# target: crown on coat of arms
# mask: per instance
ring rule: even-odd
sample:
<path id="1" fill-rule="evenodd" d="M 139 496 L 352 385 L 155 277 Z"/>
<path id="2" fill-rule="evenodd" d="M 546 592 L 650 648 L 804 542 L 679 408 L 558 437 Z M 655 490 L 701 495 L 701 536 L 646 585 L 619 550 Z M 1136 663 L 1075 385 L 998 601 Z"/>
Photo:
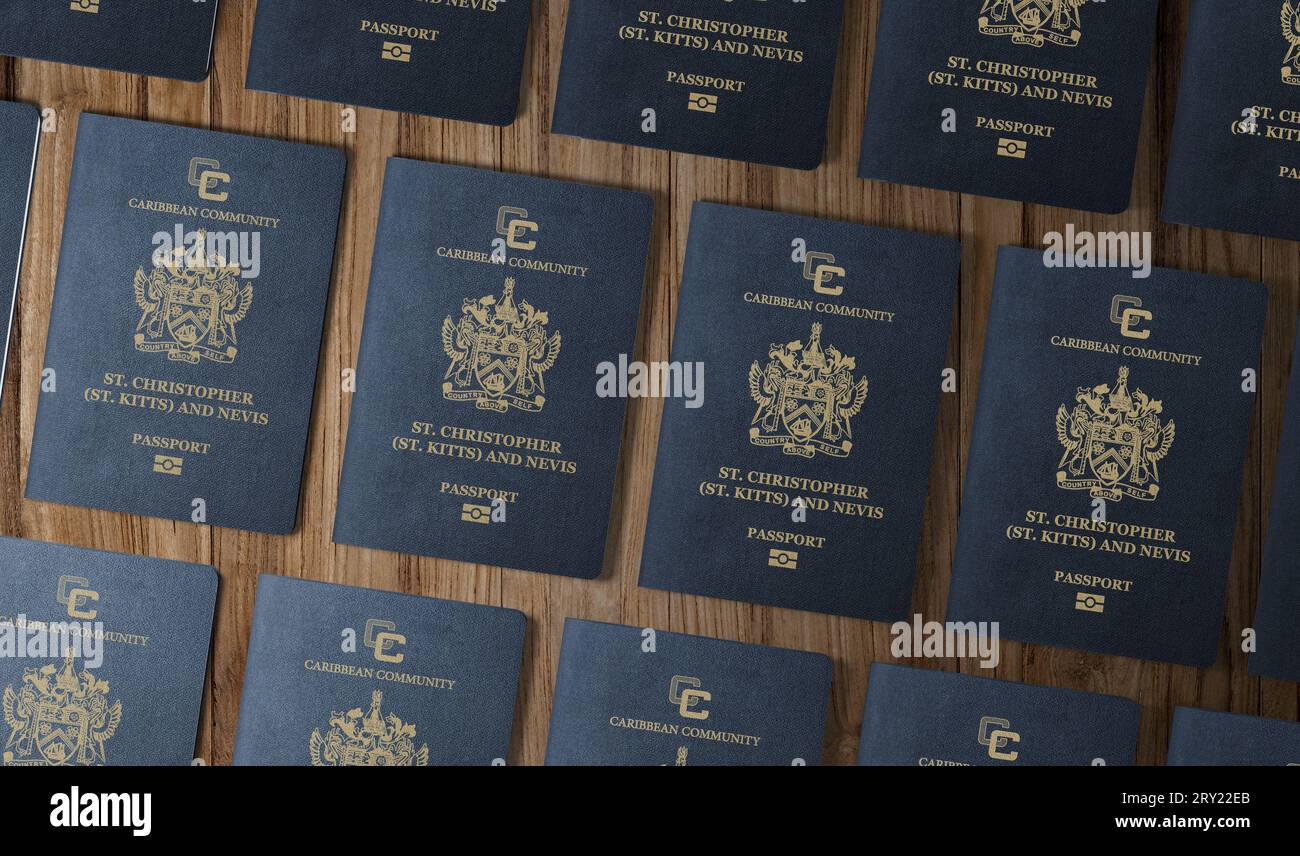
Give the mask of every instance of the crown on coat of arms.
<path id="1" fill-rule="evenodd" d="M 1117 501 L 1126 496 L 1145 501 L 1155 500 L 1159 492 L 1159 462 L 1167 456 L 1173 444 L 1176 430 L 1174 420 L 1162 424 L 1163 403 L 1150 397 L 1140 389 L 1129 391 L 1129 368 L 1121 366 L 1115 387 L 1106 384 L 1077 388 L 1073 410 L 1060 405 L 1055 420 L 1058 440 L 1064 448 L 1056 478 L 1059 487 L 1069 490 L 1087 490 L 1092 496 Z"/>
<path id="2" fill-rule="evenodd" d="M 448 315 L 443 323 L 441 333 L 443 350 L 451 361 L 443 377 L 442 389 L 444 398 L 454 401 L 473 401 L 478 408 L 502 412 L 512 408 L 527 412 L 539 412 L 545 405 L 544 374 L 554 366 L 561 349 L 560 333 L 548 334 L 549 313 L 535 309 L 527 300 L 515 301 L 515 280 L 507 277 L 500 299 L 493 295 L 463 300 L 461 317 L 455 321 Z"/>
<path id="3" fill-rule="evenodd" d="M 5 766 L 97 766 L 107 763 L 105 745 L 118 729 L 122 716 L 122 702 L 109 703 L 109 683 L 97 678 L 88 670 L 76 671 L 73 652 L 68 652 L 60 668 L 56 663 L 25 669 L 20 687 L 6 686 L 2 698 L 3 716 L 10 732 L 4 746 L 3 761 Z"/>
<path id="4" fill-rule="evenodd" d="M 415 748 L 416 728 L 393 714 L 384 715 L 381 710 L 383 692 L 376 690 L 372 693 L 371 704 L 368 713 L 357 707 L 346 712 L 331 712 L 328 731 L 323 735 L 319 729 L 314 729 L 309 739 L 309 753 L 312 766 L 427 766 L 429 754 L 427 743 Z"/>
<path id="5" fill-rule="evenodd" d="M 835 457 L 847 457 L 853 448 L 851 420 L 860 412 L 868 393 L 868 379 L 854 379 L 856 360 L 832 346 L 822 347 L 822 325 L 814 322 L 807 345 L 799 341 L 770 345 L 766 367 L 755 361 L 748 372 L 749 393 L 757 406 L 749 431 L 751 444 L 766 447 L 780 447 L 784 453 L 811 458 L 820 452 Z"/>

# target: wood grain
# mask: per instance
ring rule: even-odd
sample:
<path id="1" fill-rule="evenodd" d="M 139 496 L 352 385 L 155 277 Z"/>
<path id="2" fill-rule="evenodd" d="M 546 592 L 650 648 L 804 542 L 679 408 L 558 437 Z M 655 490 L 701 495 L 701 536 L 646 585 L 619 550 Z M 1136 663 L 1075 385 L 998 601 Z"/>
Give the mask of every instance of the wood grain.
<path id="1" fill-rule="evenodd" d="M 656 204 L 653 246 L 637 349 L 639 359 L 668 359 L 691 204 L 698 199 L 949 235 L 962 240 L 962 270 L 949 359 L 959 378 L 958 392 L 943 396 L 914 604 L 928 619 L 944 613 L 997 248 L 1000 244 L 1041 245 L 1042 235 L 1073 221 L 1079 228 L 1153 230 L 1159 265 L 1263 280 L 1271 290 L 1270 312 L 1218 663 L 1203 670 L 1006 642 L 997 677 L 1128 696 L 1144 707 L 1139 762 L 1163 762 L 1173 706 L 1182 704 L 1297 720 L 1300 698 L 1296 683 L 1251 678 L 1237 641 L 1251 622 L 1300 293 L 1300 244 L 1162 224 L 1158 217 L 1189 0 L 1163 3 L 1130 211 L 1111 217 L 858 180 L 856 162 L 870 73 L 879 0 L 847 0 L 826 164 L 814 173 L 783 170 L 553 136 L 548 131 L 563 41 L 567 0 L 535 0 L 519 121 L 504 130 L 358 108 L 355 133 L 343 132 L 341 105 L 249 92 L 243 88 L 255 6 L 253 0 L 224 0 L 219 13 L 212 74 L 206 84 L 188 84 L 26 60 L 0 59 L 0 95 L 57 111 L 58 128 L 42 138 L 0 427 L 0 530 L 9 535 L 214 564 L 221 572 L 221 587 L 197 755 L 214 764 L 231 762 L 256 576 L 266 572 L 507 606 L 530 616 L 511 764 L 539 764 L 544 754 L 563 618 L 581 617 L 820 651 L 835 659 L 834 686 L 823 761 L 853 763 L 870 662 L 891 660 L 887 625 L 641 589 L 636 586 L 662 403 L 635 399 L 629 407 L 604 575 L 587 582 L 334 545 L 330 540 L 350 402 L 340 383 L 343 370 L 356 364 L 385 159 L 394 155 L 632 188 L 652 194 Z M 22 500 L 78 116 L 83 110 L 337 146 L 348 151 L 349 169 L 305 475 L 300 526 L 291 537 L 274 537 Z M 917 665 L 974 672 L 971 662 L 932 661 Z"/>

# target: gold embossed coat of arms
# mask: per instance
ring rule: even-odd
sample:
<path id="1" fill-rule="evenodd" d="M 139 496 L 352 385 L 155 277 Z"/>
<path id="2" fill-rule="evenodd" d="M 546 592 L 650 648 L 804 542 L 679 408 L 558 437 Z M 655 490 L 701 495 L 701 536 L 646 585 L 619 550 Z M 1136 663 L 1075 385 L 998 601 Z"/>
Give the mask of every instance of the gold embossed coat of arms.
<path id="1" fill-rule="evenodd" d="M 757 406 L 750 428 L 750 442 L 757 446 L 780 447 L 785 453 L 810 458 L 820 452 L 835 457 L 847 457 L 853 448 L 851 420 L 860 412 L 868 393 L 867 378 L 855 379 L 856 361 L 833 346 L 822 347 L 822 325 L 814 322 L 808 343 L 771 344 L 766 367 L 755 361 L 750 368 L 748 382 L 750 394 Z"/>
<path id="2" fill-rule="evenodd" d="M 980 12 L 979 23 L 980 32 L 993 36 L 1010 36 L 1014 44 L 1041 47 L 1048 42 L 1065 47 L 1077 47 L 1081 38 L 1081 20 L 1080 9 L 1087 0 L 985 0 Z"/>
<path id="3" fill-rule="evenodd" d="M 237 325 L 246 317 L 253 301 L 253 285 L 241 281 L 238 267 L 230 265 L 219 255 L 208 255 L 204 249 L 204 238 L 201 233 L 198 245 L 190 251 L 179 250 L 161 265 L 155 264 L 152 271 L 137 270 L 133 285 L 136 303 L 142 312 L 134 338 L 136 351 L 167 354 L 168 359 L 195 364 L 204 359 L 219 363 L 233 363 L 237 355 Z"/>
<path id="4" fill-rule="evenodd" d="M 1130 393 L 1128 367 L 1121 367 L 1115 387 L 1105 384 L 1077 389 L 1073 410 L 1061 404 L 1055 419 L 1058 440 L 1064 448 L 1056 478 L 1059 487 L 1069 490 L 1088 490 L 1092 496 L 1117 501 L 1126 496 L 1147 501 L 1156 500 L 1160 487 L 1159 463 L 1168 455 L 1175 439 L 1175 422 L 1162 423 L 1163 404 L 1138 389 Z"/>
<path id="5" fill-rule="evenodd" d="M 122 719 L 121 701 L 109 702 L 109 684 L 84 669 L 79 673 L 74 668 L 74 657 L 69 653 L 61 668 L 54 664 L 25 669 L 20 687 L 6 686 L 3 695 L 3 717 L 10 731 L 2 752 L 5 766 L 97 766 L 107 764 L 106 744 L 116 732 Z"/>
<path id="6" fill-rule="evenodd" d="M 384 715 L 381 710 L 383 694 L 377 690 L 372 693 L 371 705 L 368 713 L 356 708 L 346 712 L 333 712 L 330 717 L 328 731 L 324 734 L 318 729 L 314 729 L 309 739 L 309 754 L 312 766 L 427 766 L 429 755 L 427 743 L 415 748 L 416 728 L 393 714 Z"/>
<path id="7" fill-rule="evenodd" d="M 548 333 L 548 312 L 536 310 L 527 300 L 514 301 L 515 280 L 507 277 L 500 300 L 493 295 L 463 300 L 461 317 L 455 321 L 449 315 L 443 322 L 441 334 L 443 348 L 450 361 L 442 385 L 444 398 L 454 401 L 472 401 L 481 409 L 505 412 L 512 408 L 527 412 L 540 412 L 545 404 L 545 373 L 554 366 L 561 349 L 560 333 Z"/>
<path id="8" fill-rule="evenodd" d="M 1300 1 L 1293 5 L 1292 0 L 1283 0 L 1281 11 L 1281 24 L 1283 36 L 1288 44 L 1288 49 L 1283 61 L 1283 66 L 1281 72 L 1283 82 L 1290 85 L 1300 85 L 1300 69 L 1296 66 L 1300 58 Z"/>

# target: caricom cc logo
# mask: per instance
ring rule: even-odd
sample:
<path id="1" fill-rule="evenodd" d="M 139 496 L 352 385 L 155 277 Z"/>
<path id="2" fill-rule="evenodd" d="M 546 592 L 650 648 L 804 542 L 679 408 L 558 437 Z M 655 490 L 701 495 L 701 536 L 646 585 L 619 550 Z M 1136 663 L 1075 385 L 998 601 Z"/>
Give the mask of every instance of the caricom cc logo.
<path id="1" fill-rule="evenodd" d="M 1150 321 L 1154 318 L 1151 312 L 1142 308 L 1143 302 L 1140 298 L 1126 295 L 1115 295 L 1112 301 L 1110 320 L 1120 326 L 1121 335 L 1125 337 L 1140 340 L 1147 340 L 1152 332 L 1148 329 L 1139 329 L 1142 322 Z"/>
<path id="2" fill-rule="evenodd" d="M 222 171 L 220 162 L 211 158 L 196 157 L 191 159 L 189 166 L 188 183 L 197 188 L 199 197 L 207 201 L 222 202 L 228 200 L 229 194 L 225 189 L 218 192 L 216 188 L 229 184 L 231 180 L 229 173 Z"/>
<path id="3" fill-rule="evenodd" d="M 845 277 L 846 269 L 835 264 L 837 257 L 828 253 L 810 251 L 805 254 L 803 275 L 805 279 L 813 282 L 813 288 L 816 293 L 832 296 L 840 296 L 844 290 L 842 285 L 831 285 L 834 281 Z"/>
<path id="4" fill-rule="evenodd" d="M 68 616 L 75 619 L 84 620 L 94 620 L 98 610 L 86 607 L 88 603 L 97 603 L 100 598 L 99 593 L 88 588 L 90 582 L 84 578 L 64 575 L 58 579 L 57 601 L 66 606 Z"/>
<path id="5" fill-rule="evenodd" d="M 673 677 L 670 683 L 669 694 L 669 701 L 678 708 L 679 714 L 685 718 L 699 720 L 706 720 L 710 715 L 708 710 L 700 709 L 696 706 L 712 699 L 711 693 L 700 689 L 702 682 L 697 678 L 682 676 L 678 675 Z"/>
<path id="6" fill-rule="evenodd" d="M 403 662 L 404 654 L 391 649 L 405 645 L 407 640 L 405 636 L 396 632 L 396 625 L 391 621 L 376 619 L 371 619 L 366 622 L 364 641 L 365 646 L 371 649 L 376 660 L 382 662 L 396 664 Z"/>
<path id="7" fill-rule="evenodd" d="M 979 744 L 987 747 L 987 753 L 990 758 L 997 760 L 1012 762 L 1018 759 L 1019 751 L 1006 751 L 1006 747 L 1012 743 L 1020 744 L 1021 738 L 1020 734 L 1009 730 L 1011 725 L 1007 719 L 986 716 L 981 718 L 980 723 L 978 740 Z"/>
<path id="8" fill-rule="evenodd" d="M 496 224 L 496 232 L 505 238 L 506 245 L 512 249 L 524 251 L 530 251 L 535 249 L 537 245 L 536 239 L 524 240 L 525 235 L 538 233 L 540 228 L 538 223 L 529 219 L 529 212 L 525 209 L 509 206 L 500 206 Z"/>

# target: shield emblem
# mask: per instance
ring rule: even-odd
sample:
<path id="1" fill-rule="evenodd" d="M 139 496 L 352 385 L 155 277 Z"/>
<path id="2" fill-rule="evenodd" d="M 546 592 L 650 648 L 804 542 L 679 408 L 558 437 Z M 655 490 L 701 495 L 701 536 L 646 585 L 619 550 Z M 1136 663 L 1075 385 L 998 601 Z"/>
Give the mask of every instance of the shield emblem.
<path id="1" fill-rule="evenodd" d="M 51 703 L 43 703 L 39 706 L 36 727 L 36 741 L 37 749 L 46 760 L 55 765 L 61 765 L 73 762 L 85 735 L 87 722 L 84 710 L 71 706 L 61 708 Z"/>
<path id="2" fill-rule="evenodd" d="M 1094 476 L 1104 485 L 1112 488 L 1121 483 L 1125 482 L 1139 459 L 1143 436 L 1137 427 L 1122 422 L 1116 426 L 1094 423 L 1091 428 L 1089 439 L 1089 466 Z"/>
<path id="3" fill-rule="evenodd" d="M 475 341 L 475 351 L 473 359 L 475 376 L 485 391 L 492 397 L 499 397 L 511 390 L 525 368 L 527 348 L 523 339 L 513 334 L 500 335 L 481 331 Z"/>
<path id="4" fill-rule="evenodd" d="M 218 297 L 215 290 L 205 286 L 192 287 L 174 284 L 169 290 L 166 309 L 166 325 L 174 340 L 188 349 L 206 338 L 217 322 Z"/>
<path id="5" fill-rule="evenodd" d="M 833 404 L 832 387 L 820 379 L 807 382 L 790 379 L 783 384 L 779 406 L 782 424 L 791 436 L 802 442 L 820 434 L 830 418 Z"/>
<path id="6" fill-rule="evenodd" d="M 1017 20 L 1026 31 L 1030 33 L 1036 32 L 1047 24 L 1060 0 L 1012 0 L 1012 10 Z"/>

